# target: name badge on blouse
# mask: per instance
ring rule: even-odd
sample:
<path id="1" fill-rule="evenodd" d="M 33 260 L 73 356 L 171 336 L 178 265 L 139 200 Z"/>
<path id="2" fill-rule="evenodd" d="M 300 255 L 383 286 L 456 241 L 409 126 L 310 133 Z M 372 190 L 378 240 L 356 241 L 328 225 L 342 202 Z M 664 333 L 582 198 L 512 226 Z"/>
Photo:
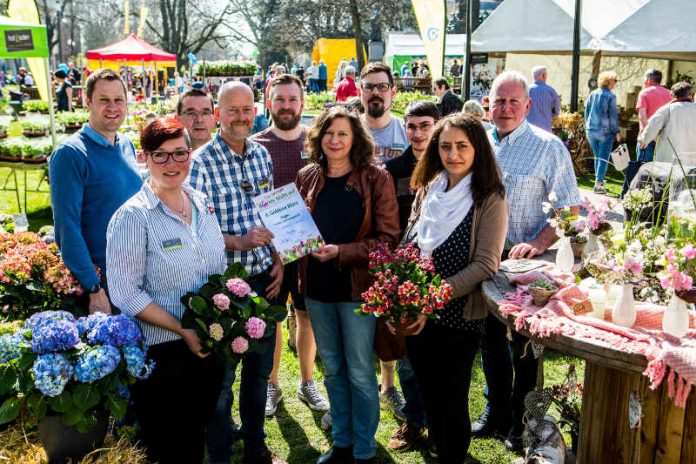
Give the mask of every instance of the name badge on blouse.
<path id="1" fill-rule="evenodd" d="M 177 249 L 183 248 L 183 245 L 180 238 L 172 238 L 174 239 L 170 239 L 162 241 L 162 246 L 164 251 L 169 251 Z"/>
<path id="2" fill-rule="evenodd" d="M 309 153 L 305 151 L 300 151 L 300 153 L 301 159 L 306 160 L 310 159 L 309 158 Z"/>

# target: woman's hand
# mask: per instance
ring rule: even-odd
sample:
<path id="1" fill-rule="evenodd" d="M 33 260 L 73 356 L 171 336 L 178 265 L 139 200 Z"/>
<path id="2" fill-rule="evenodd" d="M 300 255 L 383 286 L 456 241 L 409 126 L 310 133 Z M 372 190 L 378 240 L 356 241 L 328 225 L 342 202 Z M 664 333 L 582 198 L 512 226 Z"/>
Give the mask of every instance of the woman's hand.
<path id="1" fill-rule="evenodd" d="M 211 353 L 202 353 L 202 346 L 199 338 L 195 330 L 191 329 L 181 329 L 180 334 L 188 346 L 191 351 L 198 357 L 203 358 L 207 357 Z"/>
<path id="2" fill-rule="evenodd" d="M 407 331 L 408 330 L 413 332 L 409 335 L 416 335 L 420 333 L 423 329 L 427 321 L 427 317 L 423 314 L 421 314 L 416 321 L 406 327 Z M 391 321 L 392 320 L 386 320 L 386 325 L 391 334 L 396 335 L 396 329 Z"/>
<path id="3" fill-rule="evenodd" d="M 621 135 L 622 134 L 618 133 L 616 135 L 616 142 L 620 142 L 621 140 Z"/>
<path id="4" fill-rule="evenodd" d="M 336 245 L 325 245 L 311 252 L 313 256 L 321 262 L 325 262 L 338 257 L 339 251 L 339 247 Z"/>

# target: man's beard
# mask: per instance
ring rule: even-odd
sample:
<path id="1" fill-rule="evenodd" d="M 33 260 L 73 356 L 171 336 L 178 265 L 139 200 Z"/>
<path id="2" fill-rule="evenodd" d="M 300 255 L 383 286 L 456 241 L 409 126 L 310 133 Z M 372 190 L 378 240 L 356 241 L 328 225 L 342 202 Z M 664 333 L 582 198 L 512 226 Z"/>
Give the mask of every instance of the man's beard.
<path id="1" fill-rule="evenodd" d="M 374 98 L 368 102 L 367 112 L 370 117 L 375 118 L 379 118 L 383 116 L 386 110 L 383 100 Z M 374 102 L 379 103 L 379 105 L 373 105 Z"/>
<path id="2" fill-rule="evenodd" d="M 273 123 L 278 129 L 283 130 L 291 130 L 297 127 L 301 120 L 301 113 L 294 113 L 290 111 L 282 111 L 278 113 L 272 114 Z M 280 116 L 287 114 L 293 116 L 289 119 L 284 119 Z"/>

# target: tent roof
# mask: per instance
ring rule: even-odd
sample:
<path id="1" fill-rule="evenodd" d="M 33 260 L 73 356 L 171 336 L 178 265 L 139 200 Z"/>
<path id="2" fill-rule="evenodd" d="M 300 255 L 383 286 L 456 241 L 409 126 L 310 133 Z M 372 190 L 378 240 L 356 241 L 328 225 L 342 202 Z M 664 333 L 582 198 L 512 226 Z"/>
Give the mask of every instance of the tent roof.
<path id="1" fill-rule="evenodd" d="M 131 34 L 130 36 L 118 42 L 102 48 L 88 51 L 86 55 L 88 59 L 103 60 L 125 60 L 166 61 L 176 61 L 176 55 L 164 51 L 146 42 L 135 34 Z"/>
<path id="2" fill-rule="evenodd" d="M 48 51 L 46 27 L 44 25 L 34 24 L 0 15 L 0 58 L 23 58 L 38 57 L 43 58 L 48 57 Z M 12 35 L 11 31 L 18 31 Z M 28 32 L 28 34 L 21 34 L 24 32 Z"/>
<path id="3" fill-rule="evenodd" d="M 527 52 L 532 53 L 571 52 L 573 48 L 573 36 L 575 0 L 506 0 L 488 17 L 474 33 L 472 39 L 472 49 L 477 52 Z M 652 37 L 643 29 L 628 30 L 636 39 L 631 47 L 620 48 L 621 38 L 616 42 L 602 40 L 606 37 L 615 37 L 618 30 L 624 31 L 621 26 L 629 21 L 652 3 L 660 3 L 661 18 L 669 18 L 669 12 L 678 11 L 673 8 L 673 2 L 679 2 L 685 5 L 693 0 L 583 0 L 580 49 L 584 51 L 602 50 L 610 52 L 637 51 L 629 48 L 642 44 L 642 49 L 652 49 L 652 38 L 662 36 L 666 28 L 672 29 L 672 22 L 653 23 L 656 32 Z M 648 21 L 655 21 L 652 17 Z"/>
<path id="4" fill-rule="evenodd" d="M 408 34 L 391 32 L 388 35 L 385 48 L 385 56 L 425 56 L 426 54 L 424 45 L 420 35 L 417 33 Z M 464 55 L 464 50 L 466 38 L 466 34 L 446 34 L 445 56 L 453 56 L 460 57 Z"/>

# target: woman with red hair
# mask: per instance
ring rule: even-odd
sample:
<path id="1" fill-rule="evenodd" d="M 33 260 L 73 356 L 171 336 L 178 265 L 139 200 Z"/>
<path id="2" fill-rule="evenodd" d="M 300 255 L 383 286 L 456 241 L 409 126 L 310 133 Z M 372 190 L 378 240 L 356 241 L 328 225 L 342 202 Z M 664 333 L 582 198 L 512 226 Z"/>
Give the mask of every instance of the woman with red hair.
<path id="1" fill-rule="evenodd" d="M 184 311 L 181 298 L 185 293 L 198 290 L 208 279 L 209 275 L 222 273 L 226 266 L 223 237 L 213 210 L 203 195 L 184 184 L 189 173 L 191 150 L 188 136 L 183 126 L 174 119 L 157 119 L 146 126 L 141 135 L 141 144 L 151 176 L 138 193 L 119 208 L 111 219 L 107 232 L 106 270 L 109 280 L 109 292 L 113 303 L 124 313 L 138 321 L 155 367 L 150 377 L 139 381 L 130 388 L 140 429 L 140 441 L 146 448 L 150 462 L 169 463 L 202 463 L 204 453 L 204 429 L 214 410 L 222 379 L 222 369 L 213 358 L 201 352 L 201 343 L 195 331 L 183 328 L 180 321 Z"/>

